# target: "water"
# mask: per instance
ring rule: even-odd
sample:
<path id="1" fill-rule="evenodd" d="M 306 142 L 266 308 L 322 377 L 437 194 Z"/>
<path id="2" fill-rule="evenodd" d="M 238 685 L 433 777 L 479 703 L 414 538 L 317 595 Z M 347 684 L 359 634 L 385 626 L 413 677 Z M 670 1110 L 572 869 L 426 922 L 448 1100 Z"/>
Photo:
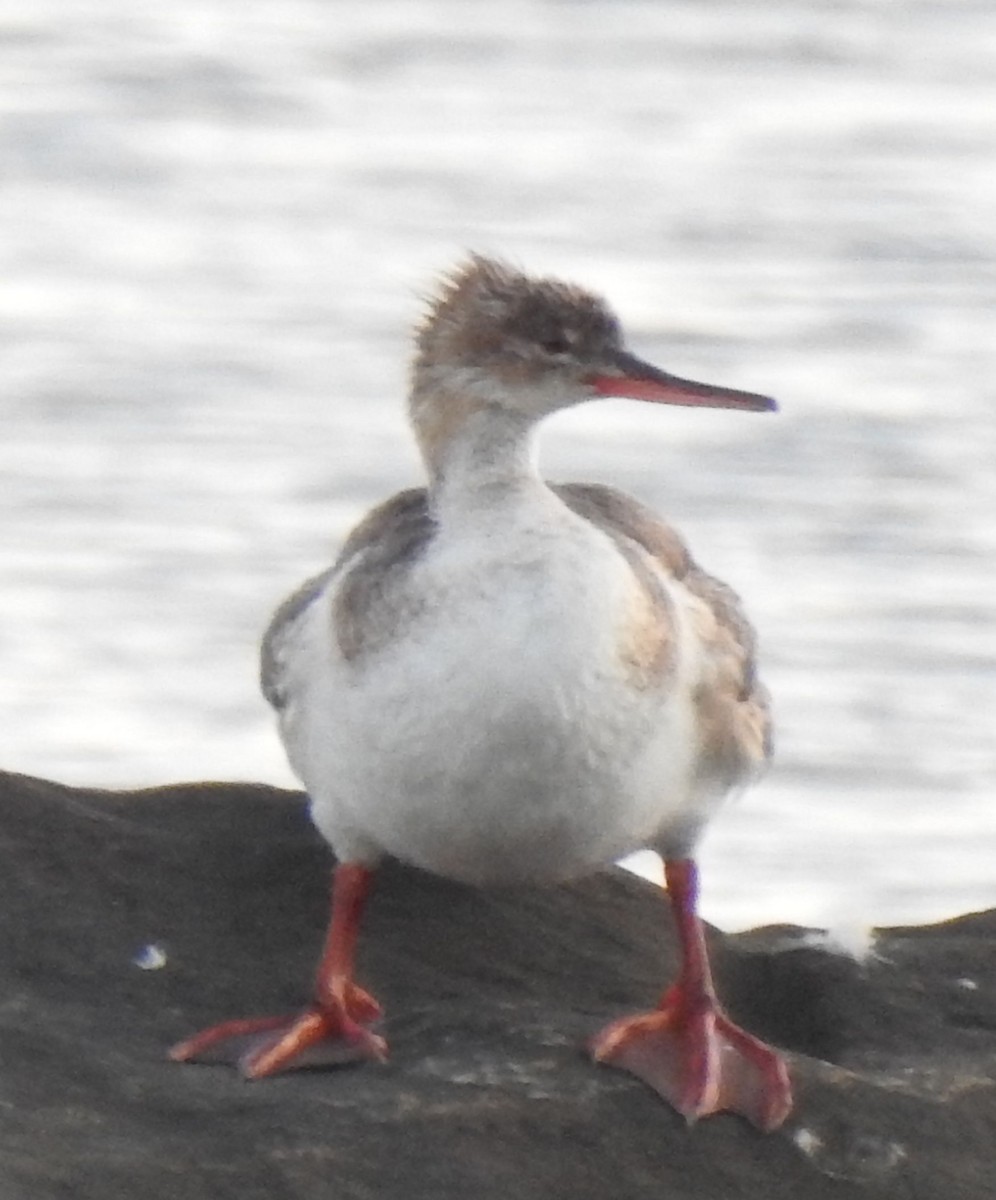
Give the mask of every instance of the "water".
<path id="1" fill-rule="evenodd" d="M 706 915 L 731 928 L 766 920 L 859 924 L 928 920 L 995 903 L 996 466 L 996 169 L 996 8 L 971 2 L 524 3 L 177 0 L 167 6 L 119 0 L 0 2 L 0 332 L 2 391 L 0 558 L 0 766 L 73 782 L 126 787 L 193 778 L 292 781 L 255 682 L 255 641 L 282 593 L 328 560 L 337 540 L 368 505 L 419 476 L 401 408 L 408 329 L 432 276 L 471 246 L 602 289 L 622 314 L 634 349 L 674 371 L 777 395 L 778 417 L 652 409 L 616 401 L 559 417 L 547 430 L 544 461 L 552 476 L 610 481 L 672 516 L 708 567 L 736 584 L 759 628 L 780 731 L 776 769 L 716 824 L 703 849 Z"/>

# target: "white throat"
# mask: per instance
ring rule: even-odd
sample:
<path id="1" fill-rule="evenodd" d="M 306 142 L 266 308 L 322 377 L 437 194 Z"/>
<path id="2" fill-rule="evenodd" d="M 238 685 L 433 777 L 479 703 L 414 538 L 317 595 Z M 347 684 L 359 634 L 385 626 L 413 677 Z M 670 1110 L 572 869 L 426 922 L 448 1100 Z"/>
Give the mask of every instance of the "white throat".
<path id="1" fill-rule="evenodd" d="M 535 417 L 495 406 L 457 401 L 440 419 L 420 422 L 416 409 L 415 423 L 430 479 L 430 491 L 434 513 L 438 518 L 500 502 L 502 497 L 524 496 L 547 490 L 538 471 L 538 431 Z"/>

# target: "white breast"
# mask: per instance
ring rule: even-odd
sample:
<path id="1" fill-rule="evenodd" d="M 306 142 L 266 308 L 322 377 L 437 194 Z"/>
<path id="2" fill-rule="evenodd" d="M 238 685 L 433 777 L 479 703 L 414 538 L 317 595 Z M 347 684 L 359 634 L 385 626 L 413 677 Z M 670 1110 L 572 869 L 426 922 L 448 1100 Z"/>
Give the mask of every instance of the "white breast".
<path id="1" fill-rule="evenodd" d="M 631 850 L 657 841 L 662 830 L 688 821 L 688 808 L 699 803 L 692 782 L 696 755 L 690 681 L 696 670 L 696 646 L 679 616 L 676 671 L 659 688 L 636 687 L 619 659 L 619 623 L 635 583 L 628 565 L 604 535 L 571 516 L 569 532 L 502 528 L 499 546 L 487 537 L 439 539 L 413 572 L 412 586 L 419 589 L 422 613 L 386 648 L 352 663 L 344 659 L 333 637 L 332 598 L 326 594 L 309 608 L 283 652 L 292 695 L 281 724 L 290 759 L 312 797 L 314 820 L 341 859 L 374 859 L 384 852 L 440 874 L 477 883 L 566 877 L 609 862 Z"/>

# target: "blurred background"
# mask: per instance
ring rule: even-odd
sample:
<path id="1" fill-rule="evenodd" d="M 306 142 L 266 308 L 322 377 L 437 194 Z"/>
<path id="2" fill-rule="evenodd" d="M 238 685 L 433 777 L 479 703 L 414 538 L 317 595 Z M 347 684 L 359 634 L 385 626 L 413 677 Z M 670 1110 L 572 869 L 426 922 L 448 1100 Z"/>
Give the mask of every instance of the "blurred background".
<path id="1" fill-rule="evenodd" d="M 778 722 L 778 762 L 767 779 L 717 821 L 704 846 L 705 915 L 730 929 L 773 919 L 842 927 L 932 920 L 996 903 L 996 336 L 996 8 L 985 0 L 352 0 L 0 0 L 0 767 L 74 783 L 130 787 L 197 778 L 293 782 L 256 683 L 256 643 L 274 605 L 305 576 L 327 564 L 344 532 L 368 506 L 420 477 L 403 410 L 410 328 L 435 275 L 472 247 L 603 290 L 623 318 L 633 350 L 677 373 L 776 395 L 783 409 L 775 418 L 603 402 L 556 418 L 546 429 L 544 465 L 552 477 L 609 481 L 671 516 L 704 564 L 739 589 L 758 628 Z"/>

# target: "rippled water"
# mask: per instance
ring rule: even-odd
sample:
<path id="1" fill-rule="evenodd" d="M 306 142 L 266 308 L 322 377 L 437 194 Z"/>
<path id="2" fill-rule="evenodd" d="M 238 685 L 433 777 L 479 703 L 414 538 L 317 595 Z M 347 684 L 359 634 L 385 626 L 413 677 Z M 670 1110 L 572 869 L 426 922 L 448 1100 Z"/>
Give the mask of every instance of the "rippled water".
<path id="1" fill-rule="evenodd" d="M 125 0 L 0 0 L 0 318 L 0 505 L 0 766 L 76 782 L 126 787 L 196 777 L 292 781 L 255 682 L 255 640 L 276 600 L 333 553 L 336 540 L 368 505 L 419 475 L 401 408 L 408 329 L 433 274 L 471 246 L 601 288 L 621 311 L 635 350 L 675 371 L 775 394 L 784 408 L 778 417 L 655 410 L 615 401 L 559 417 L 547 430 L 544 459 L 551 475 L 611 481 L 671 515 L 702 561 L 739 588 L 759 629 L 780 726 L 777 768 L 718 822 L 703 848 L 707 916 L 733 927 L 771 918 L 822 923 L 919 921 L 996 903 L 996 613 L 996 234 L 996 9 L 984 2 L 643 3 L 182 0 L 156 6 Z"/>

